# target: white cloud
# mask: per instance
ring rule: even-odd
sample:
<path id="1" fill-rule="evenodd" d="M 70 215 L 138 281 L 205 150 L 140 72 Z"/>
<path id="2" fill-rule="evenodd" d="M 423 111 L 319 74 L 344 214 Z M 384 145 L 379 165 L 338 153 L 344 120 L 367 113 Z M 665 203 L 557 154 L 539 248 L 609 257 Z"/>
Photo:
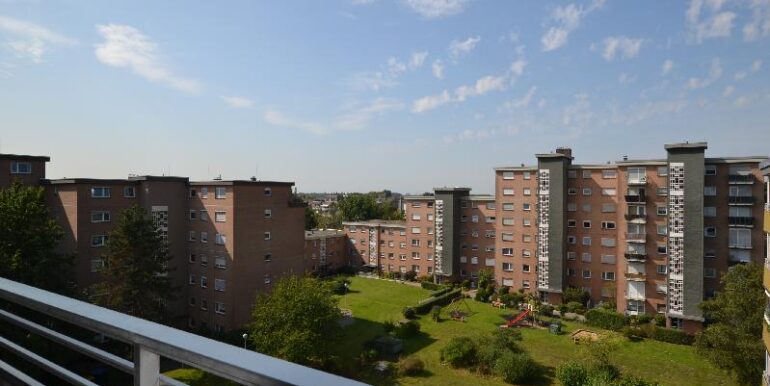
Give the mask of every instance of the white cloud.
<path id="1" fill-rule="evenodd" d="M 662 115 L 679 113 L 688 106 L 688 102 L 683 99 L 668 100 L 653 101 L 642 104 L 632 104 L 630 108 L 625 111 L 620 111 L 613 109 L 610 118 L 610 122 L 615 125 L 631 125 L 648 119 L 657 116 Z"/>
<path id="2" fill-rule="evenodd" d="M 463 41 L 454 40 L 450 43 L 449 48 L 451 57 L 455 59 L 468 54 L 474 49 L 477 44 L 481 39 L 478 35 L 475 37 L 470 37 Z"/>
<path id="3" fill-rule="evenodd" d="M 734 93 L 735 89 L 735 87 L 731 85 L 727 85 L 729 86 L 726 86 L 723 92 L 723 97 L 728 97 Z"/>
<path id="4" fill-rule="evenodd" d="M 441 94 L 432 96 L 428 96 L 420 98 L 414 101 L 412 107 L 412 111 L 416 113 L 421 113 L 430 110 L 434 109 L 444 104 L 449 103 L 451 99 L 448 91 L 444 90 Z"/>
<path id="5" fill-rule="evenodd" d="M 525 66 L 526 66 L 526 61 L 522 59 L 518 59 L 512 63 L 510 69 L 511 75 L 511 79 L 514 80 L 523 74 Z"/>
<path id="6" fill-rule="evenodd" d="M 720 0 L 709 0 L 705 2 L 702 0 L 691 0 L 688 8 L 685 14 L 686 23 L 690 39 L 696 43 L 700 43 L 705 39 L 730 36 L 736 16 L 735 12 L 725 11 L 721 10 L 726 1 Z M 704 4 L 708 7 L 708 15 L 703 18 L 703 11 Z"/>
<path id="7" fill-rule="evenodd" d="M 697 89 L 704 88 L 708 86 L 720 78 L 721 78 L 723 70 L 719 58 L 712 59 L 712 61 L 708 76 L 702 79 L 700 78 L 690 78 L 686 84 L 686 88 L 691 89 Z"/>
<path id="8" fill-rule="evenodd" d="M 238 109 L 248 109 L 254 107 L 254 101 L 250 99 L 244 97 L 234 96 L 222 96 L 222 98 L 230 107 Z"/>
<path id="9" fill-rule="evenodd" d="M 454 101 L 458 102 L 462 102 L 471 97 L 480 96 L 492 91 L 498 91 L 504 89 L 507 78 L 503 76 L 485 76 L 476 81 L 475 85 L 471 86 L 464 85 L 455 89 L 455 97 Z"/>
<path id="10" fill-rule="evenodd" d="M 0 45 L 16 57 L 29 60 L 35 63 L 41 63 L 46 53 L 50 50 L 50 46 L 68 46 L 76 44 L 76 41 L 63 35 L 54 32 L 40 25 L 25 21 L 3 16 L 0 16 L 0 31 L 10 36 L 10 40 L 3 41 Z"/>
<path id="11" fill-rule="evenodd" d="M 594 0 L 587 9 L 573 3 L 563 6 L 556 7 L 551 13 L 550 18 L 554 21 L 556 25 L 551 27 L 542 35 L 541 40 L 542 50 L 547 52 L 555 50 L 563 46 L 568 42 L 569 34 L 578 28 L 585 17 L 596 9 L 600 9 L 604 4 L 606 0 Z"/>
<path id="12" fill-rule="evenodd" d="M 401 3 L 409 9 L 427 19 L 431 19 L 451 16 L 463 12 L 470 0 L 402 0 Z"/>
<path id="13" fill-rule="evenodd" d="M 608 37 L 603 40 L 603 44 L 602 57 L 607 61 L 613 61 L 618 54 L 623 59 L 629 59 L 637 56 L 641 48 L 643 41 L 642 39 L 629 38 L 625 36 L 615 36 L 611 37 Z"/>
<path id="14" fill-rule="evenodd" d="M 745 24 L 743 28 L 743 36 L 746 41 L 752 41 L 761 38 L 766 37 L 770 35 L 770 0 L 749 0 L 748 3 L 751 14 L 751 21 Z"/>
<path id="15" fill-rule="evenodd" d="M 369 90 L 377 92 L 383 89 L 390 88 L 396 86 L 399 82 L 382 72 L 363 72 L 354 74 L 348 82 L 354 90 Z"/>
<path id="16" fill-rule="evenodd" d="M 164 65 L 159 57 L 157 44 L 132 26 L 110 24 L 108 25 L 98 25 L 97 30 L 105 41 L 96 45 L 95 54 L 99 61 L 109 66 L 129 68 L 139 75 L 151 81 L 163 84 L 187 93 L 199 93 L 202 85 L 196 80 L 183 78 L 176 75 Z"/>
<path id="17" fill-rule="evenodd" d="M 443 79 L 444 77 L 444 66 L 442 61 L 438 59 L 433 62 L 432 67 L 432 75 L 438 79 Z"/>
<path id="18" fill-rule="evenodd" d="M 387 61 L 387 65 L 388 71 L 392 77 L 397 77 L 401 74 L 407 70 L 407 66 L 396 57 L 390 57 Z"/>
<path id="19" fill-rule="evenodd" d="M 663 62 L 661 69 L 663 75 L 667 75 L 673 69 L 674 65 L 673 61 L 669 59 L 668 59 Z"/>
<path id="20" fill-rule="evenodd" d="M 756 72 L 760 70 L 762 65 L 762 60 L 758 60 L 760 59 L 756 60 L 752 63 L 751 70 L 752 72 Z"/>
<path id="21" fill-rule="evenodd" d="M 537 88 L 536 86 L 531 86 L 527 93 L 521 97 L 505 103 L 505 107 L 509 109 L 518 109 L 527 108 L 530 104 L 536 92 Z"/>
<path id="22" fill-rule="evenodd" d="M 277 110 L 269 109 L 263 113 L 263 119 L 268 123 L 276 126 L 302 130 L 316 134 L 326 134 L 328 131 L 326 127 L 318 123 L 302 121 L 285 115 Z"/>
<path id="23" fill-rule="evenodd" d="M 748 105 L 751 101 L 748 97 L 744 96 L 741 96 L 737 98 L 736 97 L 735 104 L 738 107 L 744 107 Z"/>
<path id="24" fill-rule="evenodd" d="M 409 67 L 413 69 L 419 68 L 422 67 L 428 55 L 428 51 L 422 51 L 420 52 L 415 52 L 411 54 L 411 57 L 409 63 Z"/>
<path id="25" fill-rule="evenodd" d="M 405 108 L 404 103 L 398 100 L 386 98 L 378 98 L 365 106 L 354 109 L 338 117 L 335 122 L 335 126 L 341 129 L 350 130 L 354 130 L 361 129 L 367 126 L 372 117 L 376 115 L 382 115 L 388 112 L 402 111 Z"/>
<path id="26" fill-rule="evenodd" d="M 758 59 L 754 61 L 753 61 L 749 69 L 745 70 L 738 71 L 734 76 L 735 81 L 736 80 L 742 80 L 747 77 L 751 74 L 758 72 L 761 68 L 763 61 Z"/>
<path id="27" fill-rule="evenodd" d="M 621 84 L 627 84 L 635 82 L 637 80 L 637 76 L 626 73 L 621 73 L 618 77 L 618 82 Z"/>
<path id="28" fill-rule="evenodd" d="M 451 134 L 444 137 L 444 143 L 449 144 L 456 142 L 477 141 L 484 140 L 502 135 L 506 135 L 511 136 L 519 133 L 521 131 L 518 127 L 511 125 L 507 125 L 496 128 L 486 129 L 466 129 L 454 134 Z"/>
<path id="29" fill-rule="evenodd" d="M 574 102 L 571 104 L 564 107 L 562 117 L 562 124 L 567 127 L 581 129 L 587 126 L 593 115 L 588 95 L 583 93 L 574 95 Z"/>

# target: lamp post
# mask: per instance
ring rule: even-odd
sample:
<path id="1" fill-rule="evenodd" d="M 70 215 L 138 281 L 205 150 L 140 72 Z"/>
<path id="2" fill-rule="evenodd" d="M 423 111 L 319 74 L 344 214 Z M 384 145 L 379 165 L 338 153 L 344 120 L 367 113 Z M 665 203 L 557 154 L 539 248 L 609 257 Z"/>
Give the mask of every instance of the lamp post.
<path id="1" fill-rule="evenodd" d="M 244 346 L 243 346 L 245 350 L 247 347 L 247 342 L 248 334 L 246 333 L 245 332 L 242 336 L 244 342 Z"/>
<path id="2" fill-rule="evenodd" d="M 346 300 L 346 296 L 348 289 L 348 283 L 346 282 L 342 284 L 344 284 L 343 301 L 343 306 L 346 310 L 347 308 Z"/>

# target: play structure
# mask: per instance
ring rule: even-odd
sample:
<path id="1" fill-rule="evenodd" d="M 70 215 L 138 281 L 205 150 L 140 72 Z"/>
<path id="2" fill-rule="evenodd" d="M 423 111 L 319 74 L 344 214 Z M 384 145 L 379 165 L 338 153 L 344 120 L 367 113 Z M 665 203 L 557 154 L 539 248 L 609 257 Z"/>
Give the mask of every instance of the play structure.
<path id="1" fill-rule="evenodd" d="M 600 338 L 599 334 L 588 330 L 583 329 L 579 329 L 570 334 L 570 335 L 574 343 L 578 344 L 582 341 L 595 341 Z"/>
<path id="2" fill-rule="evenodd" d="M 453 300 L 449 305 L 448 312 L 452 320 L 464 322 L 466 318 L 472 314 L 472 310 L 465 300 L 464 296 Z M 462 305 L 465 310 L 461 310 L 461 305 Z"/>
<path id="3" fill-rule="evenodd" d="M 509 328 L 515 326 L 526 317 L 526 316 L 530 314 L 531 310 L 529 307 L 522 312 L 514 318 L 513 318 L 506 323 L 507 324 L 500 325 L 500 328 Z"/>

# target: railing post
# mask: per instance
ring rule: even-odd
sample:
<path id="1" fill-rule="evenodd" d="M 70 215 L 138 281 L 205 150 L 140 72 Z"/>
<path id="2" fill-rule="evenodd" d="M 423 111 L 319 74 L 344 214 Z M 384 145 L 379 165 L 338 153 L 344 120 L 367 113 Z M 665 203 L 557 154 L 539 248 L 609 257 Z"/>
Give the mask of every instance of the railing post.
<path id="1" fill-rule="evenodd" d="M 134 348 L 134 386 L 159 386 L 160 364 L 160 360 L 159 355 L 146 349 L 146 348 L 135 343 Z"/>

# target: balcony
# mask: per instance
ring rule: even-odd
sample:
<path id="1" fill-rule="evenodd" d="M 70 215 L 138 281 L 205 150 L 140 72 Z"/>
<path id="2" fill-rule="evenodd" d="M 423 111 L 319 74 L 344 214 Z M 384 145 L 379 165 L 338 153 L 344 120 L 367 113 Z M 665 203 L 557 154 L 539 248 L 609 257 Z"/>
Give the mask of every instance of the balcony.
<path id="1" fill-rule="evenodd" d="M 5 306 L 0 312 L 0 318 L 14 326 L 134 376 L 134 385 L 142 386 L 157 385 L 185 385 L 180 382 L 160 374 L 160 357 L 168 358 L 240 384 L 253 385 L 364 385 L 357 382 L 175 329 L 5 279 L 0 278 L 0 298 L 16 306 L 21 306 L 54 318 L 128 344 L 132 346 L 134 362 L 112 354 L 9 312 Z M 1 336 L 0 346 L 5 351 L 71 384 L 84 385 L 96 385 L 81 375 L 49 360 Z M 0 361 L 0 368 L 12 384 L 42 385 L 41 383 L 5 362 Z"/>
<path id="2" fill-rule="evenodd" d="M 764 217 L 763 226 L 764 230 L 766 233 L 770 233 L 770 203 L 766 203 L 768 204 L 765 204 Z"/>
<path id="3" fill-rule="evenodd" d="M 748 226 L 750 227 L 754 225 L 754 218 L 752 217 L 732 217 L 732 216 L 727 219 L 730 226 Z"/>
<path id="4" fill-rule="evenodd" d="M 636 272 L 638 273 L 626 272 L 624 277 L 628 280 L 633 281 L 643 281 L 647 278 L 645 273 Z"/>
<path id="5" fill-rule="evenodd" d="M 625 195 L 624 197 L 626 202 L 632 204 L 642 204 L 646 203 L 646 195 L 643 193 L 635 195 Z"/>
<path id="6" fill-rule="evenodd" d="M 647 254 L 645 253 L 631 252 L 627 252 L 623 254 L 627 260 L 631 262 L 645 262 L 647 258 Z"/>
<path id="7" fill-rule="evenodd" d="M 756 199 L 752 196 L 729 196 L 728 199 L 728 204 L 735 205 L 753 205 Z"/>
<path id="8" fill-rule="evenodd" d="M 749 174 L 750 175 L 730 175 L 728 176 L 729 184 L 753 184 L 755 179 L 754 176 Z"/>
<path id="9" fill-rule="evenodd" d="M 627 179 L 627 184 L 630 185 L 645 185 L 647 182 L 647 177 L 645 176 L 629 176 Z"/>
<path id="10" fill-rule="evenodd" d="M 630 214 L 630 213 L 625 215 L 625 219 L 629 221 L 636 220 L 642 220 L 646 219 L 646 214 Z"/>
<path id="11" fill-rule="evenodd" d="M 766 291 L 770 291 L 770 259 L 765 259 L 764 269 L 763 276 L 763 285 L 766 290 Z"/>
<path id="12" fill-rule="evenodd" d="M 625 234 L 626 240 L 627 242 L 640 243 L 645 243 L 646 241 L 646 233 L 627 233 Z"/>

